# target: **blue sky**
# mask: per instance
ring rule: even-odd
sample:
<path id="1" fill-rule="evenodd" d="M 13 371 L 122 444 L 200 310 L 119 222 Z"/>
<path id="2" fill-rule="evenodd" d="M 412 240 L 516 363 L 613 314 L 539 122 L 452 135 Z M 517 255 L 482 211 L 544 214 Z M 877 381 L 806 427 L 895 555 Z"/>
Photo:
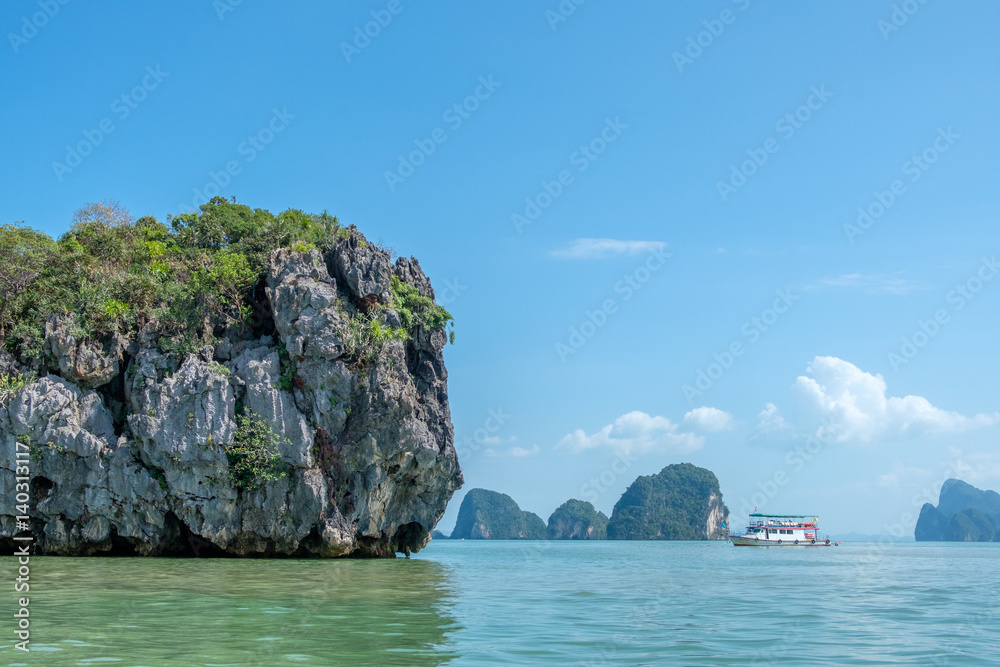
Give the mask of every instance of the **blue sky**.
<path id="1" fill-rule="evenodd" d="M 456 319 L 457 344 L 446 349 L 453 417 L 466 483 L 440 526 L 450 531 L 464 491 L 477 486 L 505 492 L 544 518 L 568 497 L 585 498 L 607 513 L 633 478 L 685 460 L 713 469 L 734 515 L 754 504 L 777 512 L 818 512 L 831 532 L 911 532 L 916 512 L 946 477 L 957 476 L 981 487 L 1000 488 L 997 316 L 1000 280 L 992 280 L 997 253 L 1000 50 L 995 34 L 1000 8 L 994 2 L 871 2 L 779 3 L 545 2 L 469 6 L 455 2 L 275 3 L 92 3 L 6 2 L 0 10 L 4 141 L 0 222 L 22 221 L 57 236 L 84 203 L 114 197 L 134 213 L 161 218 L 191 207 L 205 190 L 277 212 L 290 207 L 329 211 L 422 264 Z"/>

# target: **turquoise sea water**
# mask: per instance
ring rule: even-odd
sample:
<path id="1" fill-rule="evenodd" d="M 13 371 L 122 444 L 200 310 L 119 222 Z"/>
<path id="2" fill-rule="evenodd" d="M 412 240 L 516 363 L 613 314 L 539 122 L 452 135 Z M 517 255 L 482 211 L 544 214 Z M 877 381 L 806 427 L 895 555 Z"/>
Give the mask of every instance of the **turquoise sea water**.
<path id="1" fill-rule="evenodd" d="M 258 665 L 468 665 L 491 664 L 678 665 L 816 664 L 831 665 L 1000 665 L 1000 544 L 852 544 L 820 549 L 739 549 L 722 542 L 506 542 L 438 541 L 408 560 L 241 560 L 97 558 L 31 558 L 31 654 L 13 650 L 13 621 L 0 622 L 0 665 Z M 2 618 L 11 619 L 16 597 L 11 585 L 1 601 Z M 12 582 L 15 561 L 4 558 L 1 571 Z"/>

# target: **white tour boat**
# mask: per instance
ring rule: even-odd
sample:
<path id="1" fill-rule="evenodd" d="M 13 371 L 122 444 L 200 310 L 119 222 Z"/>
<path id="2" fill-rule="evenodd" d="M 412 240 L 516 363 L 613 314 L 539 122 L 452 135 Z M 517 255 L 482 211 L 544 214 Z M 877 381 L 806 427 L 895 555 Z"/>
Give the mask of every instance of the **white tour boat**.
<path id="1" fill-rule="evenodd" d="M 803 546 L 807 547 L 836 546 L 841 544 L 821 537 L 818 531 L 818 517 L 805 515 L 773 515 L 754 512 L 750 514 L 747 530 L 743 535 L 731 534 L 729 538 L 734 546 Z"/>

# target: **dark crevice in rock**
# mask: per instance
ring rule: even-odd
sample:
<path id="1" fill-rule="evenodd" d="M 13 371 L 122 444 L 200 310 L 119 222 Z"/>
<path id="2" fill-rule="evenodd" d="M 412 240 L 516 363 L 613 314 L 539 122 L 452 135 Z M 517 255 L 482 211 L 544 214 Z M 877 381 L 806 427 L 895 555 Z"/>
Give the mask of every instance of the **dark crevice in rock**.
<path id="1" fill-rule="evenodd" d="M 319 528 L 314 525 L 310 531 L 299 543 L 299 548 L 290 556 L 299 558 L 306 557 L 313 557 L 323 552 L 324 544 L 319 532 Z"/>
<path id="2" fill-rule="evenodd" d="M 252 317 L 250 330 L 254 339 L 263 336 L 276 337 L 276 326 L 270 301 L 266 292 L 267 281 L 265 276 L 254 287 L 252 297 Z"/>
<path id="3" fill-rule="evenodd" d="M 371 558 L 375 557 L 384 558 L 391 558 L 395 557 L 396 550 L 389 543 L 388 537 L 383 534 L 377 538 L 368 536 L 358 536 L 358 549 L 350 554 L 350 558 Z"/>
<path id="4" fill-rule="evenodd" d="M 111 526 L 108 540 L 109 546 L 101 555 L 111 556 L 134 557 L 140 555 L 136 547 L 136 538 L 129 538 L 120 536 L 115 526 Z"/>
<path id="5" fill-rule="evenodd" d="M 335 447 L 335 443 L 326 430 L 322 428 L 318 428 L 315 433 L 314 438 L 314 447 L 316 459 L 323 471 L 327 473 L 328 478 L 335 477 L 339 472 L 339 448 Z"/>
<path id="6" fill-rule="evenodd" d="M 354 511 L 356 503 L 355 504 L 354 496 L 348 491 L 343 497 L 341 506 L 345 514 L 350 515 Z M 331 494 L 335 502 L 336 489 L 332 489 Z"/>
<path id="7" fill-rule="evenodd" d="M 392 547 L 395 553 L 405 553 L 418 550 L 426 543 L 429 535 L 425 527 L 419 523 L 415 522 L 411 522 L 403 525 L 398 528 L 392 539 Z"/>
<path id="8" fill-rule="evenodd" d="M 122 371 L 109 382 L 96 390 L 101 395 L 105 405 L 111 414 L 115 436 L 121 436 L 126 432 L 127 426 L 128 404 L 125 387 L 125 377 L 124 369 L 128 368 L 131 357 L 125 354 L 121 362 Z"/>
<path id="9" fill-rule="evenodd" d="M 407 371 L 411 376 L 415 377 L 420 360 L 420 351 L 417 349 L 412 340 L 407 340 L 405 346 L 405 356 Z"/>
<path id="10" fill-rule="evenodd" d="M 164 520 L 164 535 L 163 546 L 159 555 L 164 556 L 187 557 L 223 557 L 231 556 L 207 539 L 193 533 L 172 511 L 167 511 Z"/>
<path id="11" fill-rule="evenodd" d="M 38 476 L 31 479 L 30 486 L 30 493 L 32 500 L 32 506 L 36 507 L 42 502 L 49 498 L 55 486 L 53 481 L 43 476 Z"/>

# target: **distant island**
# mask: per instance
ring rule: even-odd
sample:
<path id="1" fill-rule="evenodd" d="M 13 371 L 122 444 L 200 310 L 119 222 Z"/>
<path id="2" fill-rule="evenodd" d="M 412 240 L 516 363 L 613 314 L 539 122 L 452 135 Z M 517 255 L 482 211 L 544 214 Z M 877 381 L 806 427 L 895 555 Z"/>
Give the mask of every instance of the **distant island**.
<path id="1" fill-rule="evenodd" d="M 596 510 L 590 502 L 571 499 L 556 509 L 549 518 L 546 535 L 548 539 L 587 540 L 601 540 L 606 539 L 608 518 L 605 514 Z"/>
<path id="2" fill-rule="evenodd" d="M 508 495 L 480 488 L 469 490 L 461 504 L 455 528 L 451 535 L 451 539 L 545 539 L 546 527 L 542 519 L 533 513 L 522 511 L 514 500 Z"/>
<path id="3" fill-rule="evenodd" d="M 616 504 L 611 519 L 588 502 L 571 498 L 552 513 L 547 525 L 535 514 L 522 510 L 510 495 L 479 488 L 470 490 L 463 501 L 451 539 L 465 539 L 638 540 L 702 540 L 726 538 L 729 513 L 723 501 L 717 478 L 711 471 L 687 463 L 667 465 L 659 474 L 639 477 L 631 484 Z M 435 532 L 434 539 L 445 539 L 443 533 Z"/>
<path id="4" fill-rule="evenodd" d="M 705 540 L 726 538 L 729 512 L 723 501 L 717 478 L 711 471 L 686 463 L 667 466 L 656 475 L 638 477 L 628 488 L 615 506 L 607 527 L 608 539 L 629 540 Z"/>
<path id="5" fill-rule="evenodd" d="M 942 486 L 937 507 L 928 502 L 923 505 L 914 532 L 914 538 L 920 541 L 1000 542 L 1000 493 L 990 490 L 983 491 L 959 479 L 948 479 Z"/>

